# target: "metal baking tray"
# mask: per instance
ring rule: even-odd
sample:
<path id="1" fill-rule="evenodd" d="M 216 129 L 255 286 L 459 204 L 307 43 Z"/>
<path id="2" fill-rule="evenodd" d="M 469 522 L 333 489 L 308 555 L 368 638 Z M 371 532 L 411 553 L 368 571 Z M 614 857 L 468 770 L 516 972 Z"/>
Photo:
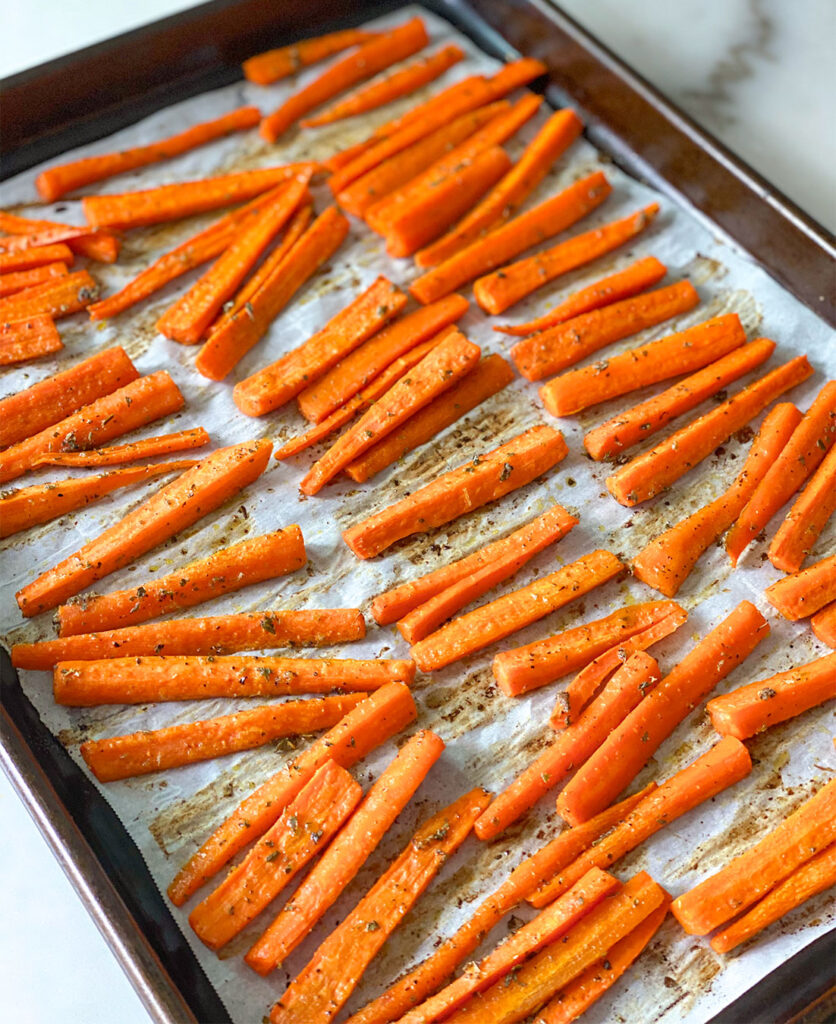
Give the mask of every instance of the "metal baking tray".
<path id="1" fill-rule="evenodd" d="M 504 60 L 522 54 L 540 57 L 550 69 L 545 94 L 559 105 L 570 104 L 583 113 L 589 140 L 633 176 L 643 179 L 689 209 L 747 253 L 790 292 L 830 324 L 836 324 L 832 236 L 676 108 L 561 11 L 536 0 L 423 0 L 423 5 L 458 27 L 485 51 Z M 4 142 L 0 179 L 9 177 L 67 150 L 105 136 L 171 104 L 239 79 L 241 60 L 260 51 L 318 33 L 360 23 L 403 6 L 395 0 L 282 0 L 214 0 L 205 4 L 1 81 L 0 134 Z M 220 1024 L 230 1018 L 182 935 L 135 845 L 113 811 L 43 723 L 23 691 L 5 651 L 0 648 L 0 763 L 135 987 L 154 1022 Z M 714 1018 L 716 1024 L 777 1024 L 800 1020 L 815 1003 L 815 1020 L 832 1020 L 834 933 L 812 943 Z M 91 95 L 96 95 L 96 113 L 89 113 Z"/>

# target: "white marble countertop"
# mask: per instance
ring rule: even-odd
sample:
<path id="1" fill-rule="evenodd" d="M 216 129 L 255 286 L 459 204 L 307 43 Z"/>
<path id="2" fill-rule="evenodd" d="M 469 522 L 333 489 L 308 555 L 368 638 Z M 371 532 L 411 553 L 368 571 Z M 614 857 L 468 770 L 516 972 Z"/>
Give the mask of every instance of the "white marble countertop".
<path id="1" fill-rule="evenodd" d="M 832 230 L 836 229 L 836 197 L 832 171 L 836 163 L 836 120 L 831 112 L 835 86 L 831 45 L 836 35 L 836 4 L 831 0 L 684 0 L 644 0 L 641 5 L 620 0 L 562 0 L 565 10 L 810 214 Z M 0 984 L 4 1005 L 16 1024 L 42 1024 L 59 1018 L 72 1024 L 148 1024 L 148 1016 L 5 778 L 0 776 L 0 878 Z M 145 0 L 141 6 L 126 0 L 29 0 L 4 7 L 4 30 L 0 37 L 0 78 L 192 5 L 182 0 Z"/>

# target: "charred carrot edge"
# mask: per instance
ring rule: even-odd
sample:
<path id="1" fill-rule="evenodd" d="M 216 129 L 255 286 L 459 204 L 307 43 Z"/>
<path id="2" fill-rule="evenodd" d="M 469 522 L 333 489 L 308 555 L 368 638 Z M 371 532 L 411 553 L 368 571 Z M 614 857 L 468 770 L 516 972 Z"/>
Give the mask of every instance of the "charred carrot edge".
<path id="1" fill-rule="evenodd" d="M 527 484 L 565 458 L 568 450 L 561 433 L 546 426 L 538 426 L 527 431 L 486 455 L 479 456 L 465 466 L 449 471 L 404 499 L 343 531 L 343 540 L 359 558 L 371 558 L 404 537 L 433 529 Z"/>
<path id="2" fill-rule="evenodd" d="M 744 912 L 766 894 L 791 876 L 793 872 L 836 841 L 836 780 L 831 780 L 758 842 L 732 860 L 724 867 L 673 902 L 671 911 L 688 934 L 705 935 Z"/>
<path id="3" fill-rule="evenodd" d="M 667 267 L 654 257 L 650 256 L 638 260 L 623 269 L 573 293 L 547 313 L 537 319 L 518 325 L 499 325 L 494 327 L 495 331 L 517 336 L 525 336 L 543 331 L 591 311 L 634 296 L 659 283 L 667 273 Z"/>
<path id="4" fill-rule="evenodd" d="M 444 743 L 434 732 L 423 730 L 410 738 L 376 781 L 355 813 L 287 903 L 245 956 L 246 963 L 259 974 L 265 975 L 283 961 L 309 933 L 352 880 L 417 790 L 444 749 Z"/>
<path id="5" fill-rule="evenodd" d="M 379 689 L 350 712 L 334 727 L 242 801 L 230 816 L 226 818 L 181 869 L 167 890 L 170 900 L 179 907 L 249 843 L 256 840 L 277 821 L 282 812 L 321 765 L 330 759 L 346 770 L 415 720 L 417 711 L 408 687 L 400 683 L 391 683 Z"/>
<path id="6" fill-rule="evenodd" d="M 631 507 L 659 494 L 705 458 L 782 394 L 809 378 L 813 372 L 806 356 L 799 356 L 782 365 L 746 387 L 715 408 L 687 424 L 648 451 L 635 457 L 606 479 L 606 487 L 619 503 Z"/>
<path id="7" fill-rule="evenodd" d="M 241 863 L 226 876 L 217 888 L 192 910 L 188 920 L 194 932 L 205 945 L 216 951 L 225 945 L 253 921 L 293 878 L 329 841 L 353 811 L 362 796 L 362 789 L 346 770 L 332 761 L 327 761 L 316 772 L 284 810 L 278 821 L 263 835 Z"/>
<path id="8" fill-rule="evenodd" d="M 213 598 L 261 582 L 294 572 L 306 564 L 307 558 L 301 530 L 296 524 L 283 529 L 243 540 L 162 577 L 156 577 L 131 588 L 102 595 L 93 595 L 59 607 L 56 616 L 60 637 L 116 629 L 138 624 L 171 612 L 193 607 Z"/>
<path id="9" fill-rule="evenodd" d="M 204 428 L 200 427 L 144 439 L 139 441 L 82 452 L 57 452 L 45 453 L 34 460 L 33 466 L 49 465 L 53 466 L 90 467 L 114 465 L 201 447 L 210 443 L 211 438 Z"/>
<path id="10" fill-rule="evenodd" d="M 308 963 L 290 984 L 270 1012 L 270 1024 L 309 1024 L 336 1014 L 348 999 L 375 955 L 444 864 L 467 837 L 477 816 L 488 801 L 488 794 L 483 789 L 474 789 L 423 823 L 404 850 L 350 913 L 322 943 Z"/>
<path id="11" fill-rule="evenodd" d="M 0 275 L 0 299 L 9 296 L 28 288 L 34 287 L 56 279 L 67 276 L 68 272 L 66 263 L 60 261 L 48 263 L 29 269 Z"/>
<path id="12" fill-rule="evenodd" d="M 363 660 L 349 659 L 288 658 L 267 656 L 239 657 L 209 654 L 205 656 L 161 655 L 57 662 L 53 674 L 54 697 L 57 704 L 80 707 L 107 704 L 136 704 L 165 701 L 197 700 L 220 697 L 273 697 L 325 693 L 335 690 L 351 692 L 371 692 L 391 682 L 413 683 L 416 668 L 411 661 L 388 659 Z"/>
<path id="13" fill-rule="evenodd" d="M 98 262 L 113 263 L 118 257 L 122 242 L 116 236 L 99 231 L 94 233 L 89 233 L 68 239 L 67 244 L 72 253 L 83 255 Z M 37 231 L 66 228 L 66 225 L 42 219 L 34 220 L 12 215 L 0 210 L 0 230 L 13 234 L 27 235 Z M 62 254 L 59 258 L 72 262 L 72 258 Z M 29 252 L 30 258 L 34 258 L 36 252 Z M 50 246 L 46 248 L 51 252 L 54 247 Z M 0 256 L 0 268 L 4 265 Z"/>
<path id="14" fill-rule="evenodd" d="M 97 283 L 85 269 L 24 290 L 0 300 L 0 319 L 4 322 L 24 320 L 41 316 L 48 316 L 54 319 L 59 319 L 81 311 L 94 301 L 98 294 L 99 287 Z"/>
<path id="15" fill-rule="evenodd" d="M 261 121 L 260 134 L 268 143 L 274 143 L 284 132 L 308 113 L 340 93 L 384 70 L 399 61 L 411 56 L 428 44 L 429 38 L 422 20 L 414 18 L 391 30 L 382 32 L 360 45 L 356 50 L 332 64 L 316 79 L 300 90 L 294 93 L 276 110 Z"/>
<path id="16" fill-rule="evenodd" d="M 664 678 L 648 697 L 631 712 L 573 777 L 558 797 L 558 811 L 565 820 L 572 823 L 582 822 L 595 815 L 621 793 L 679 723 L 735 668 L 742 663 L 769 632 L 769 623 L 750 602 L 744 601 L 696 645 Z"/>
<path id="17" fill-rule="evenodd" d="M 66 264 L 72 264 L 74 260 L 74 252 L 66 243 L 57 243 L 53 245 L 31 248 L 17 253 L 0 253 L 0 274 L 6 274 L 12 272 L 22 272 L 42 266 L 53 262 L 60 261 Z"/>
<path id="18" fill-rule="evenodd" d="M 832 446 L 810 481 L 795 502 L 773 538 L 768 551 L 768 557 L 775 567 L 786 573 L 794 573 L 800 569 L 806 557 L 813 551 L 816 541 L 836 508 L 836 446 Z"/>
<path id="19" fill-rule="evenodd" d="M 36 176 L 35 185 L 44 202 L 54 202 L 66 194 L 91 184 L 149 164 L 165 160 L 199 147 L 233 132 L 244 130 L 258 125 L 261 115 L 257 107 L 251 106 L 236 109 L 216 119 L 195 125 L 181 133 L 150 144 L 113 153 L 90 157 L 51 167 Z"/>
<path id="20" fill-rule="evenodd" d="M 109 782 L 174 768 L 258 747 L 285 736 L 309 734 L 332 727 L 361 701 L 367 698 L 364 693 L 291 701 L 244 710 L 229 715 L 82 743 L 80 751 L 89 768 L 100 782 Z"/>
<path id="21" fill-rule="evenodd" d="M 658 663 L 649 654 L 639 651 L 630 657 L 577 719 L 539 756 L 498 795 L 476 823 L 475 834 L 484 841 L 493 839 L 530 810 L 539 799 L 561 782 L 568 772 L 584 763 L 608 736 L 640 702 L 660 678 Z"/>
<path id="22" fill-rule="evenodd" d="M 811 616 L 836 599 L 836 554 L 818 562 L 804 570 L 778 580 L 765 590 L 766 599 L 786 618 L 793 621 Z"/>
<path id="23" fill-rule="evenodd" d="M 249 81 L 259 85 L 266 85 L 294 74 L 301 69 L 351 47 L 362 44 L 375 37 L 378 33 L 361 29 L 352 28 L 322 35 L 300 41 L 290 45 L 260 53 L 244 61 L 242 67 L 245 78 Z"/>
<path id="24" fill-rule="evenodd" d="M 112 390 L 44 429 L 21 440 L 0 453 L 0 483 L 17 478 L 33 467 L 35 459 L 47 452 L 93 448 L 165 416 L 178 412 L 184 405 L 183 396 L 167 371 L 158 371 L 147 376 L 129 380 L 125 386 Z"/>
<path id="25" fill-rule="evenodd" d="M 436 670 L 508 636 L 612 579 L 624 570 L 624 565 L 616 556 L 605 550 L 596 550 L 514 592 L 509 593 L 454 620 L 411 647 L 410 655 L 422 671 Z"/>
<path id="26" fill-rule="evenodd" d="M 704 552 L 735 520 L 772 464 L 785 446 L 801 419 L 801 414 L 792 403 L 780 403 L 769 412 L 752 444 L 742 469 L 729 488 L 713 501 L 671 527 L 646 545 L 633 559 L 633 573 L 640 580 L 669 597 L 676 594 Z"/>
<path id="27" fill-rule="evenodd" d="M 0 365 L 11 365 L 35 359 L 61 351 L 64 347 L 51 316 L 41 315 L 11 323 L 0 325 Z"/>
<path id="28" fill-rule="evenodd" d="M 836 601 L 833 601 L 815 614 L 811 619 L 811 627 L 817 638 L 831 648 L 836 648 Z"/>
<path id="29" fill-rule="evenodd" d="M 208 514 L 257 478 L 266 467 L 272 450 L 270 441 L 253 441 L 220 449 L 149 498 L 96 538 L 22 588 L 15 596 L 21 612 L 28 617 L 57 606 L 94 582 L 129 564 L 137 558 Z"/>

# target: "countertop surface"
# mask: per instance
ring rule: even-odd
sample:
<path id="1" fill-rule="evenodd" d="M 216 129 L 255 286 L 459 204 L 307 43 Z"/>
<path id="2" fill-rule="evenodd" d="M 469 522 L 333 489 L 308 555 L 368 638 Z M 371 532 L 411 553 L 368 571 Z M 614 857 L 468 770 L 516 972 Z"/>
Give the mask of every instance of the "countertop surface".
<path id="1" fill-rule="evenodd" d="M 836 193 L 831 172 L 836 162 L 836 121 L 831 110 L 834 91 L 833 44 L 836 34 L 836 4 L 829 0 L 683 0 L 645 0 L 641 5 L 615 0 L 564 0 L 561 6 L 676 103 L 825 226 L 836 231 Z M 0 773 L 0 878 L 0 990 L 16 1024 L 41 1024 L 58 1019 L 75 1024 L 147 1024 L 150 1019 L 5 778 Z M 4 8 L 4 31 L 0 35 L 0 78 L 193 5 L 175 0 L 147 0 L 140 6 L 124 0 L 29 0 Z"/>

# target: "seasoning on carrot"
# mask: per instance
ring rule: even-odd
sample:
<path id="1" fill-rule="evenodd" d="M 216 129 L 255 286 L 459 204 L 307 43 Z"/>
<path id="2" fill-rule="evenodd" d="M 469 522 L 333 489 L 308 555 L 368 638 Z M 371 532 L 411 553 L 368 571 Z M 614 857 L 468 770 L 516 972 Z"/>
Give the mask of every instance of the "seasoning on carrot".
<path id="1" fill-rule="evenodd" d="M 836 649 L 836 601 L 833 601 L 812 616 L 810 624 L 813 632 L 818 639 L 830 647 Z"/>
<path id="2" fill-rule="evenodd" d="M 12 295 L 25 289 L 37 286 L 68 275 L 67 264 L 61 261 L 48 263 L 29 269 L 0 275 L 0 298 Z"/>
<path id="3" fill-rule="evenodd" d="M 32 360 L 61 351 L 64 347 L 52 318 L 46 315 L 41 315 L 0 325 L 0 366 L 11 365 Z"/>
<path id="4" fill-rule="evenodd" d="M 0 274 L 7 274 L 13 272 L 23 272 L 58 261 L 68 264 L 72 264 L 74 260 L 74 253 L 65 242 L 52 245 L 30 248 L 19 252 L 7 253 L 0 253 Z"/>
<path id="5" fill-rule="evenodd" d="M 0 252 L 15 253 L 34 248 L 42 248 L 62 243 L 76 242 L 83 239 L 94 240 L 98 234 L 97 230 L 90 227 L 46 222 L 27 221 L 21 221 L 21 229 L 0 237 Z M 0 221 L 4 221 L 9 215 L 0 212 Z"/>
<path id="6" fill-rule="evenodd" d="M 768 556 L 772 564 L 781 571 L 788 573 L 798 572 L 806 557 L 813 551 L 816 541 L 836 508 L 836 445 L 833 445 L 792 507 L 770 543 Z"/>
<path id="7" fill-rule="evenodd" d="M 21 291 L 0 300 L 0 321 L 5 322 L 28 319 L 45 315 L 57 319 L 74 314 L 84 309 L 97 298 L 99 286 L 85 269 Z"/>
<path id="8" fill-rule="evenodd" d="M 66 245 L 74 253 L 85 256 L 97 262 L 114 263 L 118 257 L 121 245 L 121 240 L 114 235 L 99 231 L 94 233 L 89 232 L 67 239 Z M 29 235 L 34 232 L 66 228 L 67 225 L 42 219 L 34 220 L 9 214 L 0 210 L 0 230 L 12 234 Z M 55 246 L 48 246 L 43 249 L 30 250 L 29 257 L 34 259 L 39 252 L 52 252 Z M 57 258 L 72 262 L 72 258 L 63 254 L 51 256 L 52 260 Z M 4 262 L 0 255 L 0 268 L 10 269 Z M 22 265 L 14 269 L 23 269 Z M 25 259 L 25 253 L 20 255 Z"/>
<path id="9" fill-rule="evenodd" d="M 352 28 L 321 35 L 258 54 L 244 61 L 242 67 L 245 78 L 249 81 L 259 85 L 266 85 L 295 74 L 301 69 L 351 47 L 362 44 L 375 37 L 379 33 L 361 29 Z"/>
<path id="10" fill-rule="evenodd" d="M 786 618 L 793 621 L 812 616 L 836 599 L 836 553 L 797 573 L 781 578 L 765 590 L 766 599 Z"/>
<path id="11" fill-rule="evenodd" d="M 144 439 L 139 441 L 82 452 L 50 452 L 40 456 L 34 462 L 35 466 L 47 465 L 54 466 L 88 467 L 109 466 L 201 447 L 210 443 L 210 437 L 204 428 L 200 427 Z"/>

